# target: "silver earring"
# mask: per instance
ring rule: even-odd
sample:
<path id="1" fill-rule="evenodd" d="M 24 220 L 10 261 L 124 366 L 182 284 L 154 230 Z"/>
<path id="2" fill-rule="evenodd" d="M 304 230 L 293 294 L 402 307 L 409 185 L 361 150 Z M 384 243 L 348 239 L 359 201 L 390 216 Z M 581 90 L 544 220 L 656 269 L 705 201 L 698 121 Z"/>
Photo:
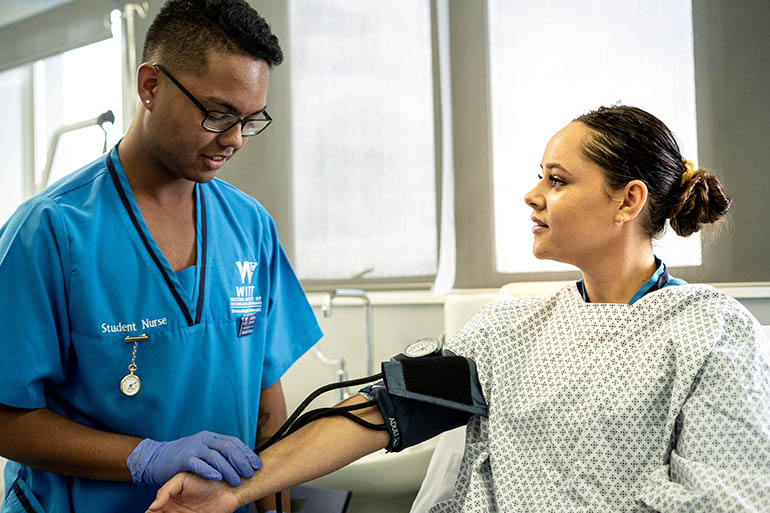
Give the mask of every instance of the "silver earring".
<path id="1" fill-rule="evenodd" d="M 145 99 L 145 104 L 149 105 L 150 103 L 150 99 Z"/>

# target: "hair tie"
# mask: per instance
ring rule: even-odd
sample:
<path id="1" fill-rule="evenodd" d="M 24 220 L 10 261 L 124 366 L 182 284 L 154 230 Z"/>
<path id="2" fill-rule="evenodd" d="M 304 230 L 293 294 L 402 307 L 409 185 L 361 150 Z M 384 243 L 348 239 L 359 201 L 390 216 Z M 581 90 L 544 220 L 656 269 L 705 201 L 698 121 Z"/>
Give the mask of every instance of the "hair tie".
<path id="1" fill-rule="evenodd" d="M 695 171 L 695 167 L 692 161 L 688 160 L 683 161 L 684 166 L 684 170 L 681 179 L 680 185 L 683 185 L 690 180 L 690 178 L 694 175 Z"/>

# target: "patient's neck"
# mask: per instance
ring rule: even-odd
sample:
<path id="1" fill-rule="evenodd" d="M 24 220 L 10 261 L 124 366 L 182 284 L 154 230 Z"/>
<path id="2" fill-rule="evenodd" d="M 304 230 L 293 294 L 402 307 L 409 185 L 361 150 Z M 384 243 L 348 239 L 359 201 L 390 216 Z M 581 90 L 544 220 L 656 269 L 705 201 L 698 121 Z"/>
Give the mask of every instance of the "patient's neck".
<path id="1" fill-rule="evenodd" d="M 651 243 L 640 246 L 631 246 L 622 249 L 612 258 L 599 258 L 594 262 L 582 268 L 585 290 L 590 302 L 597 303 L 628 303 L 641 286 L 653 275 L 657 268 Z"/>

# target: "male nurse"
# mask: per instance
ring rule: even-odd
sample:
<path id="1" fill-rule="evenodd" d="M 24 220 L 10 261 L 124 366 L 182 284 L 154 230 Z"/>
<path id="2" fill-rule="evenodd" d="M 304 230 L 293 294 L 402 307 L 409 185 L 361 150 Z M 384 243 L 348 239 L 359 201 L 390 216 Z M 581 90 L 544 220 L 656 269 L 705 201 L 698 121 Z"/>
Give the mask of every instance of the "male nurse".
<path id="1" fill-rule="evenodd" d="M 216 178 L 218 172 L 248 140 L 269 127 L 267 95 L 270 68 L 282 62 L 282 50 L 266 22 L 243 0 L 169 0 L 149 28 L 137 77 L 140 106 L 125 137 L 109 153 L 27 200 L 0 230 L 0 441 L 0 455 L 7 458 L 3 512 L 92 512 L 129 513 L 145 511 L 160 485 L 181 470 L 236 486 L 261 466 L 252 450 L 256 440 L 270 435 L 286 417 L 280 378 L 292 363 L 321 337 L 320 329 L 281 247 L 272 218 L 256 200 Z M 275 508 L 270 497 L 257 505 L 263 511 Z M 83 69 L 83 81 L 97 69 Z"/>

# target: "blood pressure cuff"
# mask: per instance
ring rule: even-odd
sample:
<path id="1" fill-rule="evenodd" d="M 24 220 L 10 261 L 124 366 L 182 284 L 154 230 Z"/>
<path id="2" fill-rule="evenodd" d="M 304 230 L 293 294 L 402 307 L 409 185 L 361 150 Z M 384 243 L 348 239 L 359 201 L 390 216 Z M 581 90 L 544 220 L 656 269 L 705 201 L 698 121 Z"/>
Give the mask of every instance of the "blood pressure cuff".
<path id="1" fill-rule="evenodd" d="M 374 398 L 390 435 L 390 441 L 386 449 L 394 453 L 417 444 L 450 429 L 464 425 L 473 414 L 488 416 L 488 407 L 482 394 L 475 363 L 469 359 L 455 355 L 415 358 L 407 358 L 396 361 L 382 362 L 383 381 L 364 388 L 359 392 Z"/>

